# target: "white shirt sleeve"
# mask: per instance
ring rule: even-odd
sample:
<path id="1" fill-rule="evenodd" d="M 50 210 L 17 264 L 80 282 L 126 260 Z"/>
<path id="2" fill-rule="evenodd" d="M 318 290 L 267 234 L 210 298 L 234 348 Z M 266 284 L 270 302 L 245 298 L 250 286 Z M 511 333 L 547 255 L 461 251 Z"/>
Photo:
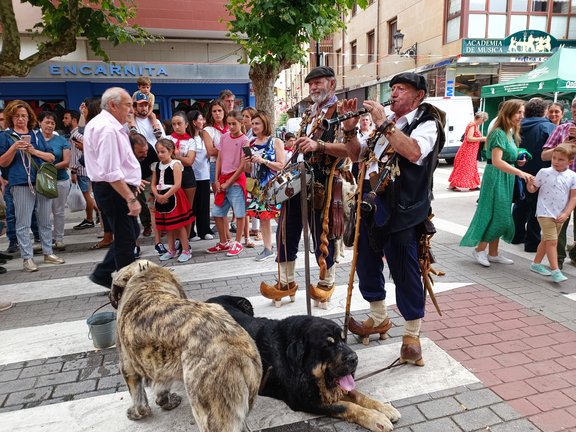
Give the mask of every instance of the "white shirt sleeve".
<path id="1" fill-rule="evenodd" d="M 433 151 L 437 138 L 438 134 L 435 121 L 430 120 L 423 123 L 417 126 L 411 133 L 410 137 L 416 140 L 420 149 L 421 155 L 420 159 L 415 163 L 418 165 L 423 165 L 423 160 Z"/>

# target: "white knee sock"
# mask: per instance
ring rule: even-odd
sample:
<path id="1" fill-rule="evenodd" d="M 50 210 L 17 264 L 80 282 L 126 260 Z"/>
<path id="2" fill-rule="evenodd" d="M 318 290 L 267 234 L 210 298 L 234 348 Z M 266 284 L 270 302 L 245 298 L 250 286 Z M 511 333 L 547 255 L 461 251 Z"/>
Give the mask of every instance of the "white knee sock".
<path id="1" fill-rule="evenodd" d="M 388 317 L 385 302 L 385 300 L 370 302 L 370 311 L 369 316 L 373 321 L 375 326 L 379 325 Z"/>
<path id="2" fill-rule="evenodd" d="M 295 280 L 295 261 L 288 262 L 283 262 L 279 263 L 280 269 L 280 284 L 286 285 Z"/>
<path id="3" fill-rule="evenodd" d="M 404 331 L 404 335 L 407 335 L 415 337 L 419 337 L 422 320 L 423 319 L 418 319 L 414 320 L 406 321 L 405 324 Z"/>
<path id="4" fill-rule="evenodd" d="M 320 280 L 319 283 L 324 286 L 332 286 L 334 283 L 335 279 L 335 275 L 336 265 L 334 264 L 331 268 L 327 269 L 325 274 L 325 278 Z"/>

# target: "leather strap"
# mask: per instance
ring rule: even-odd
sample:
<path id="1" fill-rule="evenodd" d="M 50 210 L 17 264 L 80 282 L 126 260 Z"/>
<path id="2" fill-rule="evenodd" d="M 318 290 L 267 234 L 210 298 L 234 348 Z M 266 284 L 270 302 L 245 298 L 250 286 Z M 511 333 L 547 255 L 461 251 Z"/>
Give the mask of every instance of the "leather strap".
<path id="1" fill-rule="evenodd" d="M 339 176 L 335 176 L 333 184 L 333 188 L 331 206 L 331 215 L 330 219 L 331 225 L 331 229 L 330 233 L 333 238 L 339 238 L 343 235 L 344 229 L 344 219 L 343 196 L 343 181 Z"/>

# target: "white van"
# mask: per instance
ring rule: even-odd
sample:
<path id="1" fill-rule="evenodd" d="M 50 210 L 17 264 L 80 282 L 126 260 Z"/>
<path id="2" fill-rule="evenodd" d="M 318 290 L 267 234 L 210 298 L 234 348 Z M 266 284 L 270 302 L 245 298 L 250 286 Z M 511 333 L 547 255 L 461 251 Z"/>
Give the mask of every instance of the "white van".
<path id="1" fill-rule="evenodd" d="M 467 96 L 456 96 L 454 97 L 428 97 L 425 101 L 437 107 L 446 113 L 446 125 L 445 129 L 446 137 L 446 142 L 443 149 L 439 154 L 439 158 L 445 160 L 448 164 L 452 164 L 459 148 L 462 143 L 460 139 L 465 132 L 467 124 L 473 120 L 474 116 L 474 111 L 471 97 Z"/>

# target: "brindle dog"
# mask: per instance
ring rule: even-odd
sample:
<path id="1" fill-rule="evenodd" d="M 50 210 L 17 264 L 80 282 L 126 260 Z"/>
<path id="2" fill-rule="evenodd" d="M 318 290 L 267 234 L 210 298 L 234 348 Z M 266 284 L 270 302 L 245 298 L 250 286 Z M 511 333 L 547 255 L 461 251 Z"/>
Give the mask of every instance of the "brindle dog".
<path id="1" fill-rule="evenodd" d="M 389 432 L 393 430 L 393 425 L 402 415 L 391 405 L 374 400 L 356 390 L 353 376 L 356 370 L 358 359 L 356 354 L 344 341 L 341 328 L 335 323 L 324 318 L 305 316 L 293 316 L 280 320 L 274 320 L 254 317 L 253 308 L 249 300 L 241 297 L 221 296 L 207 300 L 209 302 L 221 304 L 232 316 L 255 340 L 261 355 L 264 374 L 263 382 L 259 394 L 282 400 L 293 410 L 302 411 L 334 417 L 358 424 L 373 432 Z"/>
<path id="2" fill-rule="evenodd" d="M 133 420 L 142 419 L 151 413 L 144 387 L 145 383 L 153 383 L 156 391 L 156 403 L 165 410 L 170 410 L 180 405 L 181 397 L 169 391 L 173 382 L 183 381 L 192 409 L 192 413 L 201 432 L 241 432 L 247 430 L 246 418 L 255 400 L 262 377 L 261 360 L 255 344 L 246 331 L 239 326 L 221 306 L 189 300 L 172 272 L 149 261 L 139 260 L 120 270 L 113 280 L 111 298 L 118 302 L 117 344 L 120 360 L 120 368 L 129 389 L 133 404 L 127 411 L 128 417 Z"/>

